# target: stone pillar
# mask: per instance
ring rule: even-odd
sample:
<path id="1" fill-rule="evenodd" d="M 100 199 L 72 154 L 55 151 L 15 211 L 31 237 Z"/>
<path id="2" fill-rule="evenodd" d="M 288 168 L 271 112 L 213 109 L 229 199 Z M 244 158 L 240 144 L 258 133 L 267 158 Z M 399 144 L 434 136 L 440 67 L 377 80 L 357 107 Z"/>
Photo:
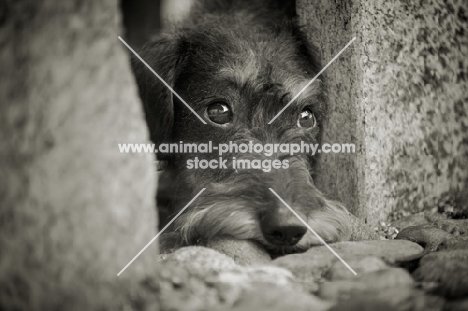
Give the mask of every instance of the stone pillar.
<path id="1" fill-rule="evenodd" d="M 120 154 L 117 143 L 147 142 L 148 136 L 136 88 L 130 69 L 128 52 L 117 38 L 122 33 L 118 0 L 84 1 L 27 0 L 23 1 L 7 1 L 0 10 L 0 106 L 0 281 L 0 310 L 75 310 L 120 309 L 127 304 L 129 288 L 152 271 L 157 251 L 155 246 L 150 248 L 118 278 L 117 274 L 156 233 L 156 213 L 154 205 L 155 181 L 153 155 Z"/>
<path id="2" fill-rule="evenodd" d="M 322 155 L 318 168 L 317 184 L 323 191 L 345 203 L 353 213 L 373 224 L 386 218 L 390 212 L 406 211 L 417 212 L 450 203 L 461 209 L 466 208 L 468 179 L 468 85 L 467 81 L 468 59 L 467 23 L 468 3 L 462 0 L 445 1 L 439 0 L 425 1 L 422 5 L 401 0 L 391 1 L 374 1 L 352 0 L 335 1 L 321 0 L 298 0 L 297 4 L 300 21 L 304 26 L 309 40 L 318 47 L 323 67 L 355 36 L 355 42 L 323 73 L 329 87 L 329 120 L 325 125 L 324 142 L 355 143 L 356 155 Z"/>

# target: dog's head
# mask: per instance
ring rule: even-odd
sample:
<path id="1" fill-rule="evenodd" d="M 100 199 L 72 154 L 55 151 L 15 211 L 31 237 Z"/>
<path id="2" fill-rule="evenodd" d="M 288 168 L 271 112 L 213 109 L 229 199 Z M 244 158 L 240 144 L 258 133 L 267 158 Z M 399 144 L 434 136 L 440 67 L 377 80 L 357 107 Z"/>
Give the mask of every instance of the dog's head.
<path id="1" fill-rule="evenodd" d="M 202 143 L 212 141 L 214 145 L 232 142 L 237 144 L 246 143 L 275 144 L 300 142 L 317 143 L 320 139 L 320 125 L 325 115 L 325 100 L 322 82 L 316 79 L 271 125 L 267 123 L 301 91 L 320 69 L 318 61 L 311 48 L 303 39 L 297 27 L 279 16 L 253 16 L 246 12 L 237 14 L 207 14 L 189 27 L 176 29 L 147 44 L 140 55 L 160 76 L 204 120 L 205 124 L 150 71 L 137 58 L 132 61 L 144 107 L 152 141 L 157 144 L 173 142 Z M 228 169 L 187 169 L 187 161 L 195 158 L 211 160 L 219 158 L 218 154 L 175 154 L 159 157 L 169 163 L 161 178 L 157 203 L 170 209 L 170 213 L 161 213 L 162 222 L 179 210 L 203 187 L 208 188 L 175 222 L 174 228 L 187 244 L 202 243 L 213 238 L 226 235 L 239 239 L 251 239 L 259 241 L 273 252 L 288 252 L 305 249 L 320 242 L 306 227 L 268 188 L 274 189 L 325 241 L 336 241 L 348 237 L 348 212 L 340 204 L 327 200 L 315 187 L 310 173 L 312 157 L 304 154 L 291 156 L 277 149 L 271 156 L 254 153 L 234 153 L 222 155 Z M 256 160 L 268 166 L 272 160 L 287 161 L 290 168 L 269 169 L 233 169 L 233 159 L 240 160 Z"/>

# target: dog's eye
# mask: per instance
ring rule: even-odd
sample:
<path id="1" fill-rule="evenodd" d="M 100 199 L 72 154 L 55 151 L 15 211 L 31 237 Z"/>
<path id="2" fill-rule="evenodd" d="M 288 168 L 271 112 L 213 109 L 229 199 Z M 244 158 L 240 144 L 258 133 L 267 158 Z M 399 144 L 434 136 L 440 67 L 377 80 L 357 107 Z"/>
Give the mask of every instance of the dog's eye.
<path id="1" fill-rule="evenodd" d="M 297 124 L 298 127 L 304 127 L 311 128 L 316 126 L 317 124 L 316 118 L 309 108 L 304 108 L 306 109 L 303 109 L 299 117 Z"/>
<path id="2" fill-rule="evenodd" d="M 224 124 L 229 123 L 232 119 L 232 113 L 228 105 L 219 101 L 208 106 L 207 111 L 207 112 L 209 119 L 215 123 L 220 124 Z"/>

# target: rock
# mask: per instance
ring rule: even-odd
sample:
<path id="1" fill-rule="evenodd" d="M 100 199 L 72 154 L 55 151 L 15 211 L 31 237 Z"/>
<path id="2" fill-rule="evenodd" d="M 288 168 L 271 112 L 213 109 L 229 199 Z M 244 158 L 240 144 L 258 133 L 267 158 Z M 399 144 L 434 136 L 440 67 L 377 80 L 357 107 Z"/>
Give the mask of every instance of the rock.
<path id="1" fill-rule="evenodd" d="M 424 292 L 414 289 L 405 287 L 401 288 L 392 288 L 375 294 L 371 296 L 367 294 L 360 294 L 354 296 L 348 300 L 338 302 L 335 306 L 328 310 L 331 311 L 372 311 L 376 310 L 381 311 L 406 311 L 410 310 L 415 311 L 441 311 L 444 307 L 444 302 L 443 298 L 434 296 L 425 296 Z M 460 311 L 464 309 L 456 309 Z"/>
<path id="2" fill-rule="evenodd" d="M 381 241 L 340 242 L 329 245 L 345 260 L 355 260 L 355 258 L 364 258 L 368 256 L 379 257 L 383 258 L 387 262 L 392 263 L 397 259 L 416 254 L 421 253 L 423 248 L 417 244 L 412 242 L 401 240 L 384 240 Z M 272 262 L 275 265 L 283 267 L 292 271 L 295 276 L 303 280 L 315 280 L 321 277 L 322 273 L 328 270 L 338 259 L 329 249 L 324 246 L 318 246 L 310 249 L 305 253 L 301 254 L 294 254 L 285 256 L 278 258 Z"/>
<path id="3" fill-rule="evenodd" d="M 207 283 L 218 289 L 220 297 L 224 302 L 228 302 L 232 305 L 239 299 L 254 288 L 261 286 L 267 286 L 272 284 L 281 287 L 285 290 L 289 291 L 293 290 L 298 292 L 303 291 L 301 287 L 293 282 L 294 278 L 291 272 L 282 268 L 270 266 L 271 267 L 266 266 L 262 267 L 239 267 L 239 268 L 227 271 L 223 271 L 207 280 Z"/>
<path id="4" fill-rule="evenodd" d="M 408 241 L 388 240 L 383 240 L 381 241 L 372 241 L 350 242 L 342 242 L 331 244 L 329 245 L 342 257 L 352 257 L 361 256 L 363 257 L 367 255 L 384 258 L 386 262 L 393 262 L 398 258 L 407 256 L 412 254 L 416 254 L 422 251 L 422 247 L 417 244 Z M 311 248 L 306 254 L 313 256 L 316 254 L 328 253 L 334 256 L 329 249 L 324 246 Z"/>
<path id="5" fill-rule="evenodd" d="M 285 268 L 293 272 L 295 276 L 309 291 L 314 292 L 318 290 L 317 281 L 321 279 L 322 272 L 327 270 L 334 262 L 329 262 L 334 259 L 328 253 L 317 254 L 311 257 L 307 252 L 302 254 L 293 254 L 277 258 L 271 263 L 277 266 Z"/>
<path id="6" fill-rule="evenodd" d="M 270 263 L 271 259 L 270 255 L 266 252 L 262 246 L 253 241 L 247 240 L 242 240 L 228 239 L 224 238 L 208 242 L 206 246 L 214 249 L 233 258 L 236 263 L 243 266 L 254 265 L 260 265 Z"/>
<path id="7" fill-rule="evenodd" d="M 237 269 L 233 269 L 228 271 L 221 271 L 216 278 L 216 282 L 232 283 L 236 283 L 245 284 L 258 282 L 265 283 L 270 283 L 280 285 L 289 285 L 294 282 L 294 277 L 292 273 L 288 270 L 283 268 L 272 266 L 265 266 L 261 267 L 242 267 Z"/>
<path id="8" fill-rule="evenodd" d="M 159 276 L 152 286 L 145 286 L 159 298 L 160 310 L 194 310 L 241 310 L 253 308 L 260 310 L 282 310 L 282 308 L 292 308 L 296 310 L 325 310 L 330 307 L 330 304 L 310 295 L 295 280 L 293 274 L 289 270 L 275 266 L 260 265 L 246 267 L 237 265 L 232 258 L 213 249 L 198 246 L 180 248 L 160 261 L 161 267 Z M 152 306 L 156 303 L 150 294 L 137 293 L 135 300 L 138 306 Z"/>
<path id="9" fill-rule="evenodd" d="M 449 301 L 445 304 L 444 311 L 453 311 L 468 310 L 468 299 L 461 299 L 463 300 Z"/>
<path id="10" fill-rule="evenodd" d="M 329 308 L 330 304 L 310 295 L 294 282 L 292 273 L 284 269 L 276 267 L 238 267 L 231 269 L 207 272 L 207 275 L 192 274 L 191 268 L 186 268 L 187 262 L 165 261 L 161 274 L 153 291 L 159 298 L 161 310 L 183 311 L 188 310 L 192 311 L 205 310 L 282 310 L 291 308 L 295 310 L 325 310 Z M 152 296 L 146 295 L 146 299 L 138 301 L 139 305 L 148 305 Z"/>
<path id="11" fill-rule="evenodd" d="M 426 218 L 424 214 L 424 212 L 422 212 L 402 218 L 394 222 L 393 225 L 396 228 L 401 231 L 403 229 L 408 227 L 421 225 L 428 224 L 429 222 Z"/>
<path id="12" fill-rule="evenodd" d="M 443 214 L 435 212 L 424 212 L 424 217 L 429 221 L 427 222 L 434 223 L 443 220 L 447 220 L 447 216 Z"/>
<path id="13" fill-rule="evenodd" d="M 186 282 L 176 286 L 169 282 L 162 280 L 160 282 L 159 301 L 161 310 L 182 311 L 201 311 L 214 308 L 216 309 L 222 306 L 226 303 L 220 299 L 219 292 L 217 288 L 206 286 L 203 281 L 197 278 L 191 278 Z"/>
<path id="14" fill-rule="evenodd" d="M 426 216 L 430 220 L 439 228 L 455 236 L 460 236 L 468 238 L 468 219 L 447 219 L 438 217 L 434 217 L 433 215 L 431 216 Z M 429 218 L 432 217 L 434 218 Z"/>
<path id="15" fill-rule="evenodd" d="M 420 258 L 421 257 L 426 254 L 437 250 L 440 244 L 445 241 L 453 238 L 453 235 L 445 231 L 438 228 L 431 224 L 415 226 L 404 228 L 396 237 L 397 240 L 406 240 L 414 242 L 419 244 L 426 245 L 423 253 L 418 254 L 410 256 L 400 259 L 402 261 L 406 261 Z"/>
<path id="16" fill-rule="evenodd" d="M 353 258 L 347 261 L 347 262 L 359 276 L 364 274 L 381 270 L 388 268 L 388 265 L 381 259 L 377 257 L 368 256 L 363 258 Z M 357 277 L 349 271 L 349 269 L 340 261 L 336 261 L 331 267 L 325 274 L 325 278 L 332 281 L 339 280 L 351 279 L 355 279 Z"/>
<path id="17" fill-rule="evenodd" d="M 336 281 L 332 282 L 326 282 L 321 284 L 319 294 L 320 297 L 327 300 L 346 300 L 360 294 L 365 294 L 371 296 L 375 295 L 382 291 L 393 288 L 398 288 L 408 290 L 413 284 L 413 280 L 406 270 L 399 268 L 392 268 L 361 275 L 354 279 Z"/>
<path id="18" fill-rule="evenodd" d="M 455 250 L 448 250 L 432 253 L 425 256 L 420 260 L 420 265 L 414 273 L 413 275 L 416 280 L 423 282 L 432 282 L 437 283 L 436 292 L 447 297 L 454 298 L 464 297 L 468 296 L 468 250 L 464 249 L 457 249 Z"/>
<path id="19" fill-rule="evenodd" d="M 447 232 L 456 236 L 468 236 L 468 219 L 448 219 L 445 215 L 438 213 L 422 212 L 401 219 L 395 222 L 393 226 L 400 230 L 410 227 L 415 226 L 421 226 L 431 224 L 435 227 Z"/>
<path id="20" fill-rule="evenodd" d="M 453 239 L 447 240 L 443 242 L 438 246 L 437 250 L 450 250 L 463 249 L 468 250 L 468 241 L 460 238 L 461 237 L 454 237 Z"/>
<path id="21" fill-rule="evenodd" d="M 239 267 L 232 258 L 215 250 L 206 247 L 196 246 L 189 246 L 180 248 L 170 255 L 166 255 L 163 261 L 177 263 L 184 266 L 186 268 L 193 274 L 200 276 L 205 276 L 211 272 L 216 272 L 233 269 Z"/>
<path id="22" fill-rule="evenodd" d="M 317 297 L 310 295 L 303 291 L 293 290 L 288 290 L 288 288 L 280 287 L 270 284 L 257 284 L 253 288 L 245 292 L 232 308 L 221 310 L 238 311 L 250 310 L 261 311 L 282 311 L 287 310 L 310 311 L 308 310 L 324 311 L 330 309 L 331 303 L 324 301 Z"/>
<path id="23" fill-rule="evenodd" d="M 152 295 L 140 291 L 136 293 L 137 298 L 134 299 L 139 306 L 147 306 L 153 303 L 155 295 L 159 299 L 160 310 L 180 311 L 229 310 L 234 306 L 238 305 L 240 300 L 241 304 L 254 302 L 260 305 L 269 305 L 274 298 L 270 297 L 271 293 L 265 295 L 259 301 L 251 297 L 253 291 L 258 298 L 260 291 L 271 287 L 276 294 L 280 292 L 290 292 L 297 293 L 298 300 L 302 299 L 305 311 L 310 304 L 309 295 L 298 286 L 293 283 L 293 277 L 292 273 L 284 269 L 276 267 L 242 267 L 238 266 L 219 269 L 219 264 L 211 269 L 203 266 L 210 261 L 206 260 L 201 264 L 194 265 L 190 263 L 189 258 L 199 262 L 201 258 L 194 258 L 193 256 L 203 255 L 217 256 L 222 255 L 221 260 L 225 255 L 220 254 L 214 255 L 217 251 L 212 250 L 212 254 L 207 253 L 201 246 L 200 249 L 185 249 L 183 254 L 178 254 L 171 260 L 161 261 L 161 270 L 157 279 L 150 282 L 146 282 L 145 287 Z M 148 308 L 140 308 L 137 310 L 153 310 Z M 317 297 L 313 302 L 320 301 Z M 296 303 L 293 307 L 299 306 Z M 264 301 L 262 299 L 270 299 Z"/>
<path id="24" fill-rule="evenodd" d="M 361 297 L 355 297 L 354 299 L 350 299 L 346 301 L 340 302 L 333 307 L 328 311 L 372 311 L 376 310 L 383 311 L 396 311 L 394 307 L 389 304 L 389 303 L 375 299 L 375 297 L 369 299 L 366 295 Z"/>
<path id="25" fill-rule="evenodd" d="M 319 288 L 317 283 L 324 277 L 333 277 L 335 273 L 337 278 L 344 279 L 351 279 L 355 277 L 353 273 L 347 269 L 329 249 L 324 246 L 310 248 L 306 253 L 298 254 L 292 254 L 275 259 L 271 264 L 291 270 L 298 281 L 301 282 L 303 288 L 313 293 L 317 292 Z M 351 262 L 355 263 L 367 257 L 381 257 L 385 262 L 392 263 L 397 259 L 422 252 L 422 247 L 417 244 L 407 241 L 386 240 L 384 241 L 339 242 L 329 245 L 347 262 Z M 363 273 L 368 272 L 364 266 L 358 263 L 355 267 Z M 378 270 L 381 264 L 374 261 L 375 266 L 368 268 Z M 340 264 L 343 265 L 343 270 L 338 271 L 337 268 Z M 331 267 L 335 267 L 332 272 Z M 371 261 L 374 259 L 366 259 Z"/>
<path id="26" fill-rule="evenodd" d="M 443 241 L 453 238 L 453 235 L 430 224 L 425 225 L 413 226 L 404 229 L 397 235 L 396 239 L 407 240 L 421 244 L 428 246 L 434 250 L 436 250 L 436 247 Z"/>
<path id="27" fill-rule="evenodd" d="M 186 267 L 186 263 L 175 261 L 166 260 L 159 263 L 160 267 L 159 274 L 155 277 L 144 280 L 138 288 L 134 289 L 131 297 L 132 305 L 131 310 L 159 310 L 163 311 L 167 310 L 176 311 L 201 311 L 220 308 L 228 303 L 222 297 L 218 288 L 206 284 L 204 278 L 217 272 L 207 272 L 205 277 L 191 271 L 193 267 Z"/>
<path id="28" fill-rule="evenodd" d="M 431 252 L 444 250 L 448 251 L 455 250 L 468 250 L 468 240 L 464 230 L 464 220 L 453 220 L 441 219 L 440 216 L 431 216 L 430 220 L 434 221 L 434 224 L 415 226 L 406 228 L 401 231 L 396 238 L 409 240 L 425 246 L 425 250 L 421 254 L 402 259 L 402 261 L 408 261 L 420 258 Z M 435 257 L 428 257 L 427 261 Z M 450 233 L 455 231 L 456 235 Z M 439 257 L 443 255 L 435 255 Z M 437 271 L 444 273 L 438 270 Z"/>

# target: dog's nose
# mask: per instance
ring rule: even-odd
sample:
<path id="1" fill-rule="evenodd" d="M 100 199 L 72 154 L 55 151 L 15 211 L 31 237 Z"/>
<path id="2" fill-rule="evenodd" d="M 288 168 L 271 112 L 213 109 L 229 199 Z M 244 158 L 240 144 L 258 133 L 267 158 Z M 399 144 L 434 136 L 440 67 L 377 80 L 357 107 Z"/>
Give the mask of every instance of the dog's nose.
<path id="1" fill-rule="evenodd" d="M 271 243 L 277 245 L 287 245 L 292 246 L 299 242 L 301 238 L 306 234 L 307 228 L 304 226 L 297 224 L 265 224 L 262 229 L 263 229 L 263 234 L 266 240 Z"/>

